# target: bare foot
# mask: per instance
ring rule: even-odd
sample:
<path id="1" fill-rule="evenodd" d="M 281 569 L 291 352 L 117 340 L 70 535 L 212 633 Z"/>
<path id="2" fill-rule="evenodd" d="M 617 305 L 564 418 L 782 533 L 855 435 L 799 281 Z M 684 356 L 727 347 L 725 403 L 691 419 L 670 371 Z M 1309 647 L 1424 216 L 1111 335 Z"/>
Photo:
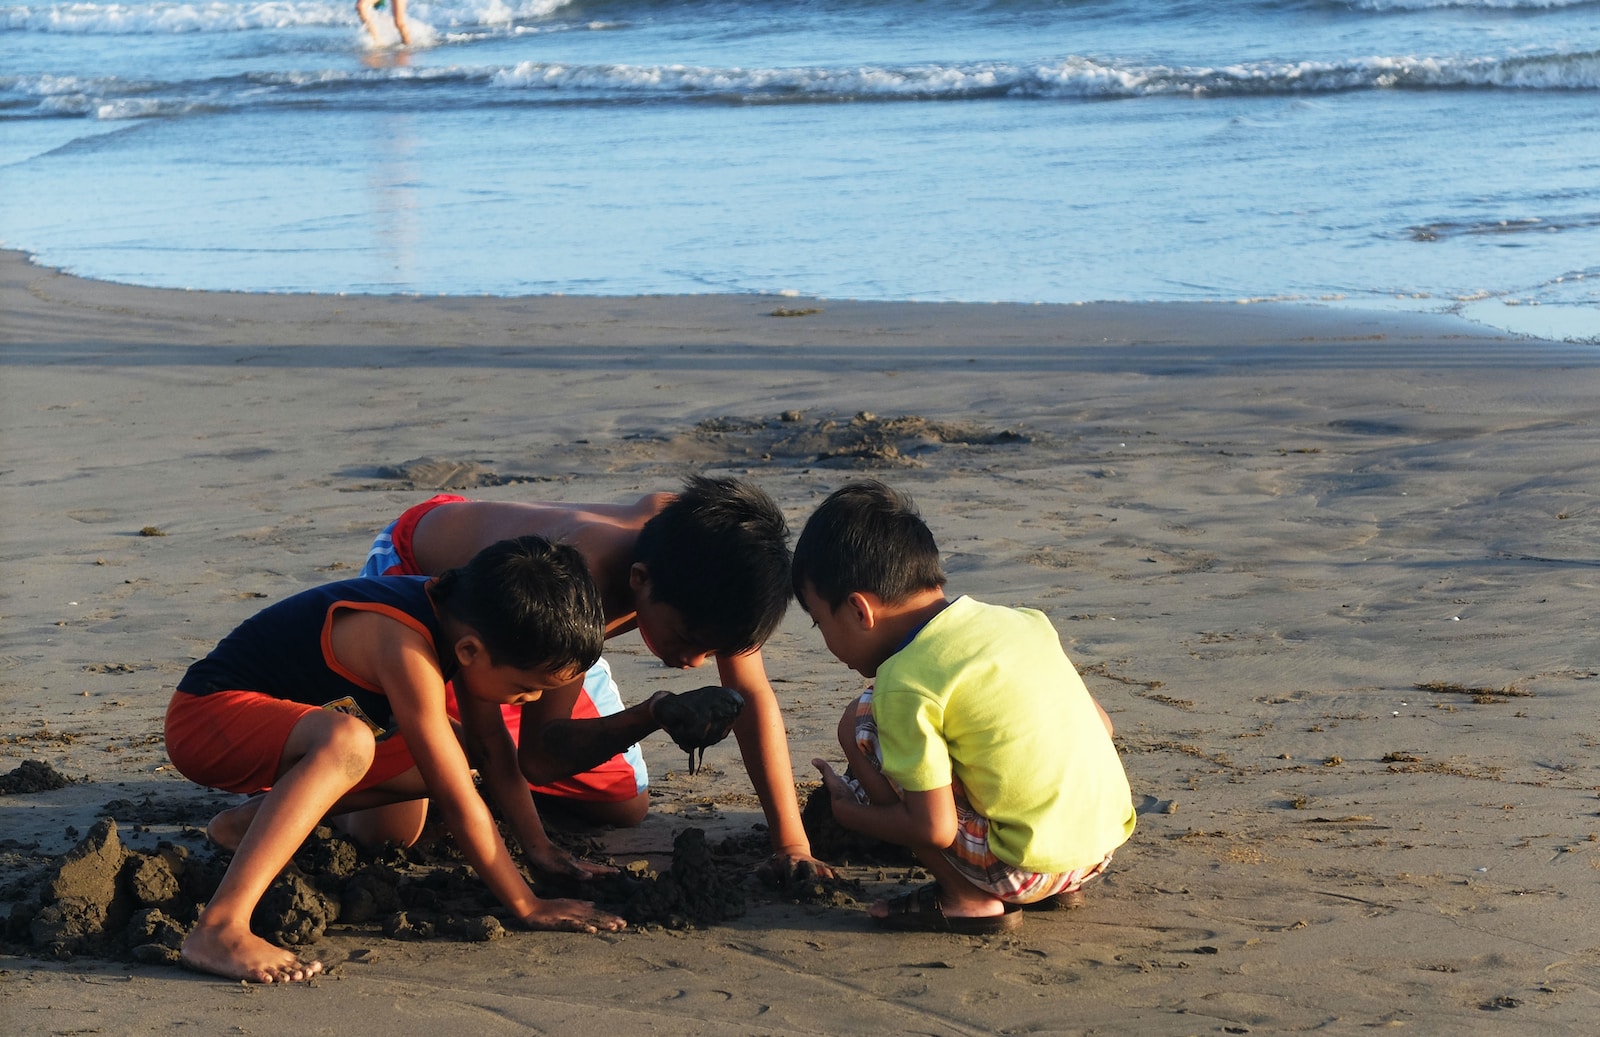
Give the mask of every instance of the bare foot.
<path id="1" fill-rule="evenodd" d="M 260 807 L 262 800 L 262 796 L 254 796 L 244 802 L 220 812 L 211 819 L 206 828 L 206 833 L 209 840 L 220 848 L 231 852 L 237 849 Z"/>
<path id="2" fill-rule="evenodd" d="M 236 980 L 268 984 L 278 982 L 288 983 L 309 980 L 324 969 L 320 961 L 303 962 L 292 953 L 246 931 L 242 934 L 199 926 L 185 940 L 180 953 L 183 964 L 192 969 Z"/>
<path id="3" fill-rule="evenodd" d="M 540 899 L 535 909 L 523 919 L 523 923 L 533 930 L 596 933 L 602 931 L 618 931 L 626 927 L 626 921 L 622 918 L 597 909 L 592 902 L 573 899 Z"/>

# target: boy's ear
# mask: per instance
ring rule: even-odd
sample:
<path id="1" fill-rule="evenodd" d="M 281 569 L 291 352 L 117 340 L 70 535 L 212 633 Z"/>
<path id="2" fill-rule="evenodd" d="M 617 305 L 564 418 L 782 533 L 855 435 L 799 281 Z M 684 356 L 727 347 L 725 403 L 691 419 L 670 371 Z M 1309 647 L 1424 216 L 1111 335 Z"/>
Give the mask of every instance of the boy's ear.
<path id="1" fill-rule="evenodd" d="M 849 618 L 863 630 L 872 630 L 880 618 L 881 601 L 875 595 L 864 592 L 852 592 L 846 598 L 843 604 Z"/>
<path id="2" fill-rule="evenodd" d="M 460 666 L 464 668 L 469 667 L 480 658 L 487 659 L 488 655 L 486 647 L 475 633 L 465 635 L 456 641 L 454 648 L 457 660 Z"/>
<path id="3" fill-rule="evenodd" d="M 629 582 L 631 590 L 637 593 L 650 582 L 650 575 L 647 567 L 644 563 L 633 562 L 629 570 Z"/>

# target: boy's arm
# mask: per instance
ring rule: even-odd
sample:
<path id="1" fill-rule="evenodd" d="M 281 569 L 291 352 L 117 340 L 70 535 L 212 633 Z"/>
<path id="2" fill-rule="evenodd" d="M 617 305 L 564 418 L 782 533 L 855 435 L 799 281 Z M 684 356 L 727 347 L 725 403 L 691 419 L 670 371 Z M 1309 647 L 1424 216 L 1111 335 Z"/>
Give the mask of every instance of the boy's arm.
<path id="1" fill-rule="evenodd" d="M 583 684 L 579 681 L 524 705 L 519 733 L 518 763 L 527 783 L 545 785 L 595 768 L 659 728 L 653 713 L 654 702 L 668 693 L 660 692 L 651 698 L 614 714 L 593 718 L 573 719 L 571 714 Z"/>
<path id="2" fill-rule="evenodd" d="M 717 655 L 720 683 L 741 693 L 746 703 L 733 728 L 748 776 L 761 803 L 767 821 L 773 853 L 766 868 L 784 879 L 804 864 L 824 878 L 833 875 L 832 869 L 811 856 L 809 840 L 802 824 L 784 723 L 775 694 L 767 675 L 759 648 L 741 655 Z"/>
<path id="3" fill-rule="evenodd" d="M 473 784 L 467 758 L 446 716 L 444 687 L 432 645 L 417 632 L 394 621 L 368 613 L 385 625 L 384 633 L 369 656 L 367 670 L 387 696 L 401 732 L 433 800 L 437 804 L 464 857 L 498 899 L 525 924 L 533 928 L 556 928 L 595 933 L 599 927 L 620 928 L 621 921 L 594 911 L 593 906 L 577 901 L 543 901 L 535 896 L 509 854 L 485 802 Z"/>
<path id="4" fill-rule="evenodd" d="M 477 766 L 490 799 L 499 810 L 531 865 L 543 872 L 583 879 L 614 873 L 616 869 L 578 860 L 551 842 L 543 825 L 527 783 L 519 768 L 515 746 L 508 732 L 499 706 L 463 696 L 458 699 L 463 735 L 469 757 Z"/>
<path id="5" fill-rule="evenodd" d="M 1091 695 L 1090 698 L 1106 731 L 1109 736 L 1114 736 L 1114 732 L 1112 720 L 1102 706 Z"/>
<path id="6" fill-rule="evenodd" d="M 812 761 L 819 771 L 829 793 L 834 817 L 844 828 L 901 846 L 944 848 L 954 842 L 957 834 L 957 818 L 953 791 L 950 785 L 927 791 L 904 791 L 897 802 L 881 805 L 860 803 L 841 777 L 825 762 L 819 759 Z"/>

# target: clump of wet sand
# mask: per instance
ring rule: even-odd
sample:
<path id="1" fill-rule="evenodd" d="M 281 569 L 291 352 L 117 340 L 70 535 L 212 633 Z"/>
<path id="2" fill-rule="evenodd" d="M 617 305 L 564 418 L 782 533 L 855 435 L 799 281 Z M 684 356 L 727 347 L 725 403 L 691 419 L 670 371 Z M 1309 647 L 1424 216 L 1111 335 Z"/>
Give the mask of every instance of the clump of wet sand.
<path id="1" fill-rule="evenodd" d="M 210 847 L 197 850 L 165 840 L 149 853 L 125 845 L 114 817 L 100 819 L 74 848 L 22 885 L 0 932 L 7 951 L 65 960 L 82 956 L 156 964 L 178 964 L 181 944 L 224 875 L 230 855 Z M 386 936 L 398 940 L 450 939 L 486 942 L 507 933 L 498 905 L 447 838 L 427 840 L 415 847 L 365 851 L 327 827 L 318 828 L 260 902 L 251 922 L 255 931 L 281 947 L 312 945 L 332 931 Z M 644 860 L 626 864 L 613 875 L 582 883 L 561 878 L 535 881 L 540 896 L 579 896 L 625 918 L 632 928 L 702 929 L 741 917 L 747 909 L 746 885 L 759 852 L 752 840 L 727 839 L 712 845 L 701 828 L 688 828 L 675 835 L 671 867 L 657 873 Z M 842 907 L 855 902 L 850 881 L 802 876 L 780 887 L 786 899 Z M 119 800 L 111 804 L 137 816 L 139 805 Z"/>
<path id="2" fill-rule="evenodd" d="M 1026 445 L 1032 437 L 1016 429 L 996 429 L 975 423 L 940 421 L 917 415 L 881 416 L 865 410 L 847 418 L 831 415 L 811 417 L 797 411 L 786 411 L 776 419 L 723 417 L 700 422 L 686 437 L 713 447 L 718 454 L 729 456 L 757 456 L 764 460 L 847 469 L 882 469 L 920 467 L 928 457 L 948 447 L 988 448 Z"/>
<path id="3" fill-rule="evenodd" d="M 0 794 L 28 794 L 55 790 L 66 787 L 72 781 L 54 768 L 48 761 L 34 760 L 25 760 L 17 767 L 0 777 Z"/>
<path id="4" fill-rule="evenodd" d="M 813 853 L 817 858 L 843 865 L 857 865 L 893 867 L 908 867 L 918 864 L 915 856 L 906 848 L 856 833 L 841 826 L 833 815 L 830 798 L 825 787 L 818 786 L 805 799 L 801 814 L 801 820 Z"/>

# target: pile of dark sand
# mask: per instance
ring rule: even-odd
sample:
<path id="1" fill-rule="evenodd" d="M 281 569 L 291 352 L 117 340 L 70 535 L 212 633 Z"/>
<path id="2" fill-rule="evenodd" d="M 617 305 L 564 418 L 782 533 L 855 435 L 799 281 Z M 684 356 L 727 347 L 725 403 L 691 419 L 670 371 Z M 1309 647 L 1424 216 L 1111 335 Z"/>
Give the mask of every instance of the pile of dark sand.
<path id="1" fill-rule="evenodd" d="M 943 422 L 915 415 L 886 417 L 862 411 L 849 418 L 832 415 L 810 417 L 798 411 L 786 411 L 775 419 L 726 417 L 709 419 L 677 438 L 696 442 L 718 457 L 760 459 L 777 463 L 853 469 L 919 468 L 931 457 L 950 447 L 980 448 L 1013 447 L 1031 443 L 1032 437 L 1014 429 L 996 429 L 969 422 Z"/>
<path id="2" fill-rule="evenodd" d="M 12 908 L 0 925 L 0 943 L 7 952 L 65 959 L 83 956 L 175 965 L 182 942 L 222 879 L 231 855 L 209 845 L 193 822 L 194 803 L 145 800 L 114 799 L 102 808 L 104 815 L 69 852 L 43 866 L 17 871 L 0 889 L 0 900 Z M 316 830 L 264 897 L 251 922 L 255 932 L 284 947 L 311 944 L 331 931 L 407 940 L 441 938 L 476 941 L 497 939 L 507 931 L 502 910 L 439 827 L 432 825 L 416 847 L 364 850 L 327 827 Z M 675 834 L 671 867 L 659 873 L 643 860 L 621 864 L 615 874 L 587 881 L 553 877 L 535 879 L 540 896 L 582 898 L 626 919 L 631 929 L 702 929 L 744 916 L 751 892 L 784 901 L 842 907 L 854 905 L 862 891 L 860 880 L 819 876 L 808 869 L 782 876 L 759 871 L 769 846 L 763 830 L 711 842 L 701 828 L 687 828 Z M 905 850 L 851 834 L 834 822 L 825 791 L 819 788 L 808 798 L 803 817 L 816 856 L 831 863 L 903 866 L 915 863 Z M 53 790 L 69 782 L 47 763 L 26 762 L 0 779 L 6 794 Z M 119 836 L 118 822 L 144 832 L 147 825 L 179 825 L 197 848 L 166 839 L 147 852 L 126 845 Z M 553 832 L 574 855 L 611 864 L 597 840 Z"/>
<path id="3" fill-rule="evenodd" d="M 12 883 L 6 897 L 14 905 L 0 932 L 6 951 L 66 960 L 79 956 L 175 965 L 182 942 L 222 878 L 230 855 L 162 841 L 152 853 L 130 848 L 121 841 L 115 819 L 102 818 L 76 846 L 37 875 Z M 493 940 L 506 933 L 503 911 L 446 838 L 405 849 L 394 847 L 367 853 L 327 828 L 318 828 L 264 897 L 251 922 L 255 932 L 285 948 L 314 943 L 331 931 L 408 940 L 428 939 Z M 747 908 L 747 890 L 759 852 L 750 840 L 728 839 L 713 847 L 702 829 L 688 828 L 675 836 L 672 866 L 659 874 L 641 860 L 623 866 L 616 874 L 581 883 L 566 878 L 536 881 L 539 895 L 581 897 L 625 918 L 632 928 L 702 929 L 742 916 Z M 775 887 L 785 899 L 838 906 L 853 904 L 859 882 L 803 876 Z"/>
<path id="4" fill-rule="evenodd" d="M 830 798 L 825 787 L 818 786 L 805 798 L 801 819 L 814 856 L 832 864 L 847 865 L 878 866 L 888 868 L 917 866 L 917 859 L 908 849 L 850 831 L 838 823 L 832 812 Z"/>
<path id="5" fill-rule="evenodd" d="M 656 926 L 673 929 L 703 928 L 743 916 L 748 908 L 744 882 L 750 873 L 749 841 L 728 839 L 713 848 L 702 828 L 687 828 L 674 837 L 672 865 L 666 872 L 656 872 L 644 860 L 627 863 L 615 874 L 581 882 L 570 882 L 554 894 L 593 900 L 597 905 L 626 919 L 633 928 Z M 540 887 L 542 896 L 553 884 Z"/>
<path id="6" fill-rule="evenodd" d="M 51 791 L 66 787 L 71 781 L 45 761 L 25 760 L 16 768 L 0 777 L 0 794 L 24 794 Z"/>
<path id="7" fill-rule="evenodd" d="M 102 818 L 72 850 L 54 862 L 14 906 L 2 933 L 9 950 L 66 959 L 79 955 L 175 964 L 182 941 L 222 878 L 230 855 L 216 851 L 192 851 L 179 843 L 163 842 L 151 853 L 124 846 L 114 818 Z M 330 929 L 379 931 L 395 939 L 493 940 L 506 933 L 498 905 L 446 838 L 409 848 L 390 847 L 369 854 L 327 828 L 318 828 L 267 893 L 251 920 L 255 932 L 286 948 L 318 942 Z M 581 884 L 538 883 L 540 895 L 580 896 L 626 918 L 632 927 L 699 928 L 738 918 L 747 909 L 742 880 L 749 867 L 710 848 L 701 829 L 687 829 L 676 836 L 672 868 L 659 874 L 638 863 L 606 878 Z"/>

